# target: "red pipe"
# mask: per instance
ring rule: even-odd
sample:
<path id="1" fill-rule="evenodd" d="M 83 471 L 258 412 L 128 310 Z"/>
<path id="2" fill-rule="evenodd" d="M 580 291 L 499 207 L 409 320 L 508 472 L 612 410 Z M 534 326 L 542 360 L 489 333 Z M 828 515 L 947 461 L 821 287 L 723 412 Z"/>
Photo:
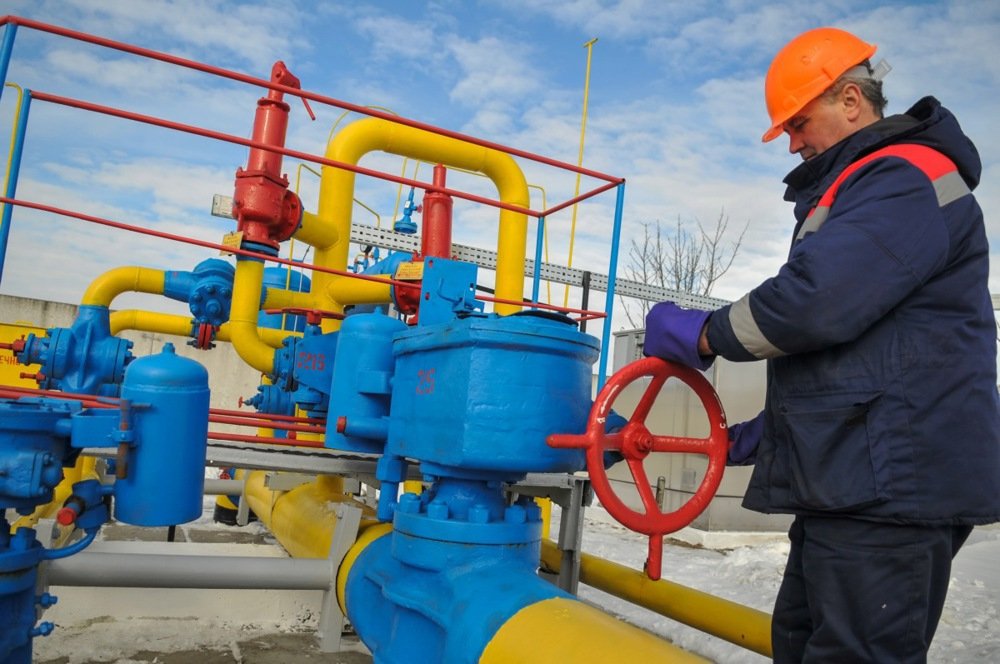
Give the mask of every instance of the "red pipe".
<path id="1" fill-rule="evenodd" d="M 324 448 L 323 441 L 263 437 L 247 435 L 234 434 L 230 434 L 219 432 L 209 431 L 207 436 L 209 440 L 220 440 L 224 441 L 253 443 L 315 448 Z"/>
<path id="2" fill-rule="evenodd" d="M 270 422 L 265 425 L 261 423 L 241 418 L 215 415 L 209 415 L 209 423 L 230 424 L 241 426 L 277 429 L 277 430 L 301 432 L 321 435 L 325 434 L 325 429 L 314 427 L 288 423 Z"/>
<path id="3" fill-rule="evenodd" d="M 436 257 L 451 258 L 452 244 L 452 220 L 453 198 L 445 192 L 446 170 L 442 164 L 436 164 L 433 169 L 433 189 L 427 189 L 423 199 L 422 209 L 423 221 L 422 228 L 421 251 L 423 257 Z"/>
<path id="4" fill-rule="evenodd" d="M 252 413 L 236 410 L 213 408 L 209 410 L 210 414 L 244 417 L 248 419 L 261 419 L 279 421 L 284 421 L 325 426 L 325 419 L 272 414 L 257 412 Z"/>

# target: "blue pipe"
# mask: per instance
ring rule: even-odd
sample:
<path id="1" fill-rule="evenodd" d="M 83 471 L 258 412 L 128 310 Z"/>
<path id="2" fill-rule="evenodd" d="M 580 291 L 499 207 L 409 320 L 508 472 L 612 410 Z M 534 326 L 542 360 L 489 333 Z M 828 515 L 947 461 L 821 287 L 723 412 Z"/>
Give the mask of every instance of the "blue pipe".
<path id="1" fill-rule="evenodd" d="M 85 538 L 73 544 L 63 547 L 55 549 L 47 549 L 43 551 L 41 558 L 45 560 L 55 560 L 65 558 L 76 554 L 89 546 L 94 540 L 99 530 L 99 527 L 87 529 Z"/>
<path id="2" fill-rule="evenodd" d="M 600 366 L 597 387 L 598 392 L 606 382 L 608 351 L 610 342 L 616 281 L 616 274 L 619 248 L 625 185 L 623 180 L 617 187 L 616 204 L 612 237 L 611 253 L 608 272 L 608 284 L 605 309 L 607 315 L 604 322 L 599 363 Z"/>
<path id="3" fill-rule="evenodd" d="M 4 195 L 8 198 L 15 198 L 16 190 L 31 99 L 31 90 L 25 90 L 21 99 L 18 122 L 15 132 L 9 176 Z M 5 202 L 0 220 L 0 281 L 2 281 L 3 271 L 9 235 L 13 205 Z M 0 66 L 4 67 L 4 77 L 6 74 L 6 61 Z"/>
<path id="4" fill-rule="evenodd" d="M 540 278 L 540 274 L 542 262 L 542 253 L 545 222 L 545 216 L 538 217 L 535 252 L 535 263 L 531 298 L 533 302 L 539 302 Z"/>
<path id="5" fill-rule="evenodd" d="M 17 29 L 17 24 L 9 23 L 5 27 L 3 40 L 0 44 L 0 99 L 2 99 L 3 89 L 7 81 L 7 75 Z"/>

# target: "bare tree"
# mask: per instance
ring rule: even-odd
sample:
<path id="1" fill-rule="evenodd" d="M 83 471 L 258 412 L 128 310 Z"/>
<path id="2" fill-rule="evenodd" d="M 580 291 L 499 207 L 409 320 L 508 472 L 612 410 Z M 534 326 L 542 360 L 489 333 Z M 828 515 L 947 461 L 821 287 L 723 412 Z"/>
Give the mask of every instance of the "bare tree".
<path id="1" fill-rule="evenodd" d="M 700 221 L 694 220 L 699 230 L 696 235 L 686 230 L 679 216 L 671 232 L 665 232 L 659 221 L 642 223 L 643 237 L 631 239 L 627 263 L 623 271 L 626 279 L 691 294 L 709 295 L 715 284 L 730 268 L 742 244 L 749 222 L 743 228 L 734 242 L 724 242 L 730 218 L 722 210 L 713 227 L 707 231 Z M 621 300 L 631 327 L 641 327 L 653 302 L 623 297 Z"/>

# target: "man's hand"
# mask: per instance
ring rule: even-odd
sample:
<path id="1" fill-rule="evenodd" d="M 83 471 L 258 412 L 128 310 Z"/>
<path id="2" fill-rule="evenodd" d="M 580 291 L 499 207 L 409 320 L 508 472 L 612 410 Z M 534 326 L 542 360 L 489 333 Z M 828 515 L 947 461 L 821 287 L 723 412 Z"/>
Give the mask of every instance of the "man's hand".
<path id="1" fill-rule="evenodd" d="M 709 369 L 714 359 L 709 350 L 703 332 L 711 312 L 682 308 L 671 302 L 662 302 L 655 305 L 646 316 L 646 331 L 643 351 L 645 355 L 658 357 L 702 370 Z"/>
<path id="2" fill-rule="evenodd" d="M 731 425 L 728 429 L 728 436 L 730 443 L 727 462 L 728 465 L 751 465 L 755 462 L 757 449 L 762 438 L 764 417 L 762 412 L 755 418 L 748 421 Z"/>

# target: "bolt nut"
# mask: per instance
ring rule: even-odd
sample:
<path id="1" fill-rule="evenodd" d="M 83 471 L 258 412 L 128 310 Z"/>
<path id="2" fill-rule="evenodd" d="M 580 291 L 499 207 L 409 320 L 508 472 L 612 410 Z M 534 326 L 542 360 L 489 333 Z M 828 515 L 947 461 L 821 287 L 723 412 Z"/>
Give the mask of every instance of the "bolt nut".
<path id="1" fill-rule="evenodd" d="M 420 500 L 418 495 L 413 493 L 404 493 L 399 500 L 397 510 L 403 513 L 415 513 L 419 512 L 420 504 Z"/>
<path id="2" fill-rule="evenodd" d="M 505 523 L 525 523 L 527 519 L 527 516 L 524 508 L 518 505 L 513 505 L 506 508 L 504 516 Z"/>
<path id="3" fill-rule="evenodd" d="M 445 502 L 438 500 L 433 500 L 427 507 L 427 514 L 430 518 L 442 520 L 447 520 L 449 516 L 449 510 L 448 506 Z"/>
<path id="4" fill-rule="evenodd" d="M 488 523 L 490 519 L 489 508 L 485 505 L 477 503 L 470 508 L 468 514 L 468 521 L 472 523 Z"/>

